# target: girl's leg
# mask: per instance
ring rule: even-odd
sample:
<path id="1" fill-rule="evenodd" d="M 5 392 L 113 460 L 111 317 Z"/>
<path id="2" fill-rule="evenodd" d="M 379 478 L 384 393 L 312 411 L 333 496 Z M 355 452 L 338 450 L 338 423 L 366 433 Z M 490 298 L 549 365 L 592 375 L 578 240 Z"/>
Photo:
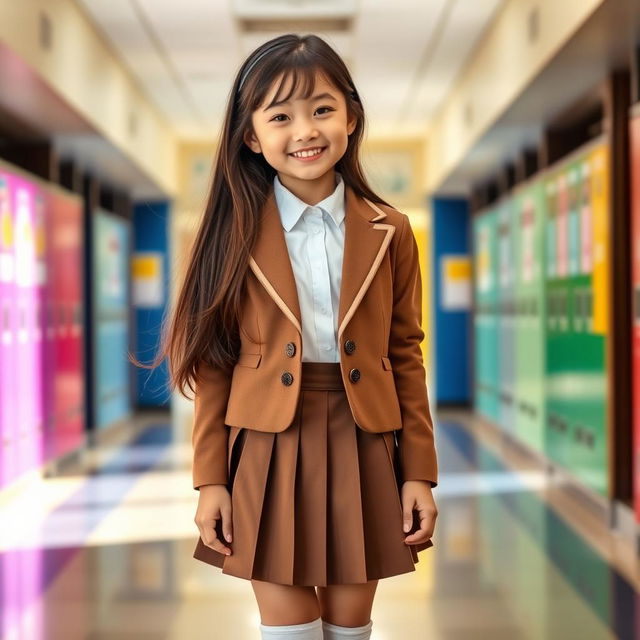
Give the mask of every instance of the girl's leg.
<path id="1" fill-rule="evenodd" d="M 311 622 L 320 618 L 320 609 L 314 586 L 299 586 L 278 584 L 255 580 L 251 580 L 252 585 L 260 612 L 262 625 L 291 625 Z"/>
<path id="2" fill-rule="evenodd" d="M 371 619 L 371 612 L 378 580 L 372 580 L 363 584 L 329 585 L 325 587 L 317 586 L 321 615 L 322 619 L 328 623 L 345 627 L 358 627 L 367 625 Z"/>

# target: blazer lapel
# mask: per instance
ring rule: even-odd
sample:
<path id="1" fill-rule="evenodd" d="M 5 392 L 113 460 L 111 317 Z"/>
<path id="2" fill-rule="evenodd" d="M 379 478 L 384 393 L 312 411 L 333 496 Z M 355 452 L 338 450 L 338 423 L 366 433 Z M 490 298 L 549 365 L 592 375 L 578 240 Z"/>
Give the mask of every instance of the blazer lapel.
<path id="1" fill-rule="evenodd" d="M 381 222 L 386 216 L 383 210 L 367 199 L 358 197 L 350 186 L 345 185 L 346 204 L 344 254 L 343 258 L 338 321 L 338 341 L 340 341 L 345 328 L 363 297 L 375 275 L 395 231 L 395 226 Z"/>
<path id="2" fill-rule="evenodd" d="M 350 186 L 345 184 L 345 234 L 338 321 L 338 337 L 340 341 L 343 332 L 374 277 L 395 231 L 394 225 L 380 223 L 386 216 L 385 212 L 367 199 L 358 197 Z M 264 204 L 259 235 L 249 259 L 250 267 L 271 297 L 302 336 L 302 322 L 295 277 L 289 256 L 281 221 L 272 187 Z"/>
<path id="3" fill-rule="evenodd" d="M 289 256 L 281 220 L 272 186 L 264 205 L 260 221 L 260 229 L 257 240 L 249 258 L 249 265 L 274 301 L 302 335 L 301 320 L 301 315 L 294 273 Z"/>

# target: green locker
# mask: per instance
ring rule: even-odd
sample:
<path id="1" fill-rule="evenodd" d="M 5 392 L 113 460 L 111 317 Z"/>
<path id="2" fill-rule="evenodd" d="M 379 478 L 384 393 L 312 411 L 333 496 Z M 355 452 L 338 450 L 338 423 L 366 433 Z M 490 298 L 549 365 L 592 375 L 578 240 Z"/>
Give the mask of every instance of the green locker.
<path id="1" fill-rule="evenodd" d="M 547 305 L 548 309 L 546 350 L 547 420 L 547 455 L 565 468 L 585 485 L 604 496 L 608 495 L 606 338 L 609 301 L 607 272 L 608 268 L 607 241 L 608 216 L 608 150 L 604 140 L 598 139 L 582 148 L 550 170 L 545 177 L 547 198 Z"/>
<path id="2" fill-rule="evenodd" d="M 545 326 L 544 217 L 544 185 L 538 177 L 518 186 L 514 191 L 514 220 L 516 280 L 515 307 L 516 326 L 515 353 L 516 368 L 515 377 L 515 432 L 517 439 L 540 453 L 544 453 L 545 445 Z"/>
<path id="3" fill-rule="evenodd" d="M 565 339 L 568 327 L 567 318 L 567 282 L 563 275 L 566 268 L 565 236 L 566 194 L 563 166 L 555 166 L 546 172 L 544 180 L 545 201 L 546 205 L 545 235 L 546 239 L 545 252 L 547 260 L 546 280 L 547 312 L 545 357 L 546 367 L 546 405 L 547 427 L 546 448 L 548 457 L 562 466 L 567 468 L 569 459 L 569 425 L 567 419 L 570 410 L 567 401 L 567 395 L 562 390 L 562 375 L 572 359 Z"/>
<path id="4" fill-rule="evenodd" d="M 499 258 L 499 288 L 498 292 L 499 310 L 498 329 L 499 373 L 500 386 L 499 391 L 499 425 L 506 432 L 514 434 L 515 430 L 515 379 L 516 371 L 515 316 L 515 244 L 513 199 L 509 194 L 501 198 L 497 206 L 497 235 Z"/>
<path id="5" fill-rule="evenodd" d="M 476 305 L 474 321 L 475 410 L 491 421 L 498 422 L 499 415 L 498 334 L 498 287 L 497 234 L 497 217 L 493 207 L 473 217 L 475 274 L 474 281 Z"/>

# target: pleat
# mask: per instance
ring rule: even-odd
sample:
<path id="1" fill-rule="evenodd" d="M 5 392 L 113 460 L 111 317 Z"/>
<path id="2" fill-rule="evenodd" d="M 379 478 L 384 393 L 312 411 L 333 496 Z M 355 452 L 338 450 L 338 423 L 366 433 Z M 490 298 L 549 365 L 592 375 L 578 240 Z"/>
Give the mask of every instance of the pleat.
<path id="1" fill-rule="evenodd" d="M 224 557 L 223 573 L 243 577 L 251 576 L 258 545 L 258 528 L 255 524 L 260 522 L 263 508 L 263 504 L 276 433 L 255 431 L 248 428 L 246 435 L 234 482 L 232 497 L 232 512 L 233 542 L 229 545 L 233 551 L 236 547 L 242 551 Z"/>
<path id="2" fill-rule="evenodd" d="M 258 544 L 254 559 L 252 575 L 255 579 L 285 584 L 292 584 L 294 576 L 294 555 L 295 529 L 297 518 L 295 507 L 296 473 L 298 457 L 299 433 L 299 421 L 296 417 L 293 424 L 274 439 L 272 455 L 261 514 L 256 511 L 252 515 L 252 526 L 259 522 Z"/>
<path id="3" fill-rule="evenodd" d="M 360 430 L 357 434 L 361 474 L 361 488 L 362 504 L 366 534 L 365 546 L 367 569 L 367 575 L 372 579 L 393 575 L 413 570 L 413 560 L 409 546 L 404 543 L 405 534 L 402 529 L 402 507 L 392 467 L 390 465 L 383 439 L 374 434 Z"/>
<path id="4" fill-rule="evenodd" d="M 260 432 L 247 427 L 230 427 L 228 469 L 232 506 L 233 542 L 229 544 L 233 552 L 229 557 L 209 548 L 199 538 L 194 557 L 221 568 L 225 574 L 283 584 L 326 586 L 330 584 L 362 583 L 415 570 L 419 551 L 433 546 L 432 540 L 416 545 L 405 545 L 406 534 L 402 529 L 401 479 L 398 451 L 393 432 L 367 433 L 354 422 L 345 390 L 323 363 L 322 367 L 310 368 L 307 387 L 302 387 L 293 423 L 282 432 Z M 420 528 L 416 512 L 411 533 Z M 218 537 L 222 537 L 220 520 L 217 526 Z"/>
<path id="5" fill-rule="evenodd" d="M 234 470 L 233 467 L 233 455 L 235 451 L 236 447 L 236 442 L 243 430 L 241 427 L 232 426 L 228 428 L 230 429 L 228 439 L 228 474 L 231 475 Z"/>
<path id="6" fill-rule="evenodd" d="M 345 411 L 344 402 L 346 395 L 342 392 L 328 390 L 325 394 L 328 405 L 328 476 L 329 492 L 327 530 L 327 549 L 329 572 L 329 583 L 359 583 L 366 582 L 368 578 L 365 556 L 365 523 L 361 500 L 362 482 L 355 425 L 350 411 Z"/>
<path id="7" fill-rule="evenodd" d="M 295 583 L 303 585 L 326 584 L 327 574 L 327 547 L 326 543 L 327 527 L 327 426 L 326 391 L 304 390 L 300 391 L 302 398 L 299 428 L 300 432 L 296 489 L 295 514 L 296 533 L 293 551 L 295 566 Z"/>

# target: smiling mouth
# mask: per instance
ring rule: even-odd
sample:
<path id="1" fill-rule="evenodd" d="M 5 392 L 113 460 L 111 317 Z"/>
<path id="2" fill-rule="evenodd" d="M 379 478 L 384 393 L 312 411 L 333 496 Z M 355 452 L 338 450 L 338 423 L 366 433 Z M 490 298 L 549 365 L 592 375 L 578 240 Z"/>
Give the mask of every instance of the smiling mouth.
<path id="1" fill-rule="evenodd" d="M 306 158 L 313 157 L 321 153 L 326 149 L 326 145 L 325 147 L 317 147 L 308 151 L 291 153 L 289 154 L 293 157 L 302 158 Z"/>

